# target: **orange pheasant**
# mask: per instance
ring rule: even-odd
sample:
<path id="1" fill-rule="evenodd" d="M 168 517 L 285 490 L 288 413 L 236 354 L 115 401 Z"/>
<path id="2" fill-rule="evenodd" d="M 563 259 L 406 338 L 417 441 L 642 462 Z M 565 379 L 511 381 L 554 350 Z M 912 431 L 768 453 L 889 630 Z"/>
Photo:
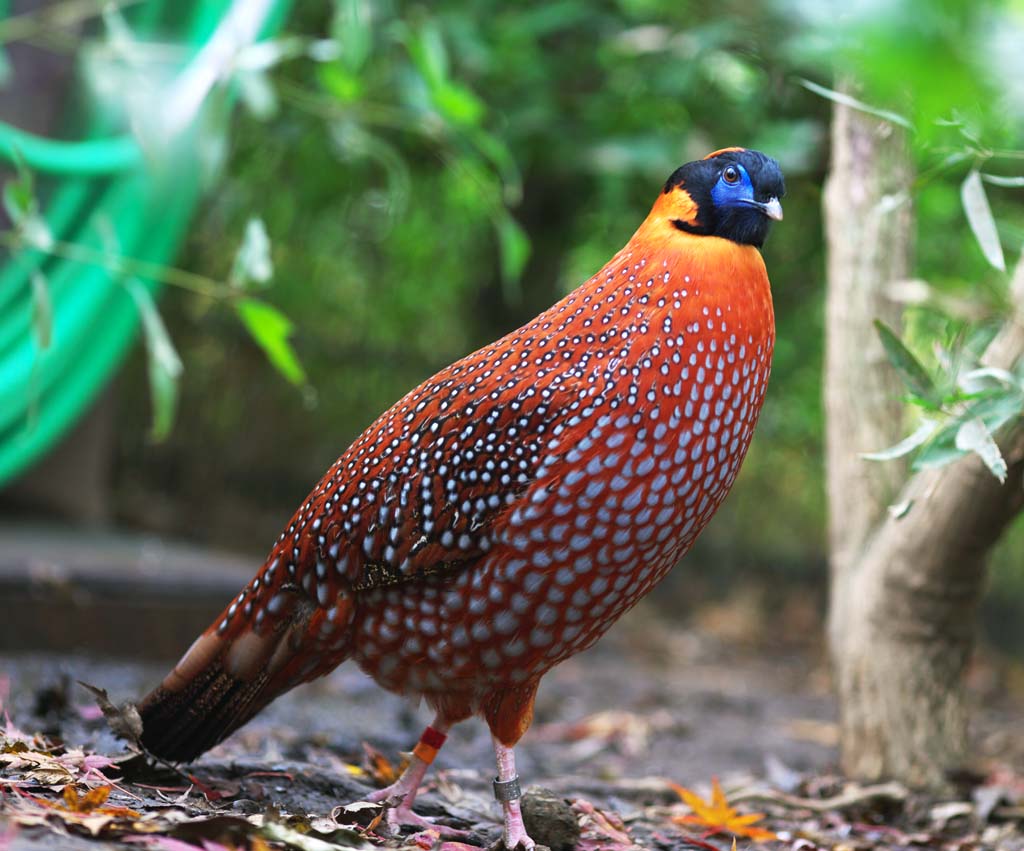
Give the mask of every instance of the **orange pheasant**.
<path id="1" fill-rule="evenodd" d="M 594 277 L 525 326 L 438 372 L 381 415 L 330 468 L 285 528 L 262 568 L 140 706 L 148 750 L 170 760 L 191 760 L 245 723 L 276 696 L 351 659 L 385 688 L 425 700 L 436 712 L 403 776 L 375 797 L 402 801 L 389 815 L 393 824 L 423 824 L 411 809 L 418 786 L 452 725 L 476 713 L 491 729 L 498 768 L 494 791 L 504 810 L 504 845 L 534 847 L 521 819 L 513 747 L 530 725 L 537 686 L 545 671 L 592 644 L 680 560 L 726 496 L 740 468 L 764 399 L 775 338 L 770 286 L 759 251 L 772 220 L 782 219 L 783 179 L 776 161 L 756 151 L 728 147 L 677 169 L 632 239 Z"/>

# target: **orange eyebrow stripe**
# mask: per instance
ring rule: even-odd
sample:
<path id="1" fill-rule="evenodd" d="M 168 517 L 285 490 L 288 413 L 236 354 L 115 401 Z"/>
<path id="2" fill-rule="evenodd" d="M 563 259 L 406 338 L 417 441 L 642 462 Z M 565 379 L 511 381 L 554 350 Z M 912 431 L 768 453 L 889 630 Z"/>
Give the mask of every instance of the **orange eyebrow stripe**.
<path id="1" fill-rule="evenodd" d="M 702 159 L 706 160 L 710 160 L 722 154 L 732 152 L 742 152 L 746 150 L 745 148 L 735 146 L 731 147 L 728 147 L 717 150 L 709 154 Z"/>

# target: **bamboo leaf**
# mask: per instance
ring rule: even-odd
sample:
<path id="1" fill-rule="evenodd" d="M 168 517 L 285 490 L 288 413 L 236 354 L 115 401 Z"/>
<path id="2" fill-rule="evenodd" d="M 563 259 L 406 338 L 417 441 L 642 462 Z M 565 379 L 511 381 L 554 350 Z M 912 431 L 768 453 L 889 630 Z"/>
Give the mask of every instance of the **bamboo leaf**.
<path id="1" fill-rule="evenodd" d="M 903 500 L 901 502 L 889 505 L 887 509 L 889 515 L 894 519 L 898 520 L 907 515 L 913 506 L 914 500 Z"/>
<path id="2" fill-rule="evenodd" d="M 1007 370 L 989 367 L 984 367 L 971 370 L 960 375 L 957 379 L 958 386 L 966 393 L 975 393 L 984 391 L 992 388 L 994 384 L 998 389 L 1013 388 L 1019 391 L 1024 390 L 1021 381 L 1011 372 Z"/>
<path id="3" fill-rule="evenodd" d="M 53 314 L 52 303 L 47 280 L 40 271 L 35 271 L 31 276 L 33 331 L 40 350 L 48 350 L 52 340 Z"/>
<path id="4" fill-rule="evenodd" d="M 15 149 L 14 156 L 16 176 L 6 181 L 3 186 L 2 199 L 5 212 L 28 245 L 46 251 L 52 247 L 54 240 L 48 224 L 40 213 L 40 207 L 35 193 L 34 176 Z"/>
<path id="5" fill-rule="evenodd" d="M 311 40 L 306 49 L 306 54 L 312 61 L 320 63 L 333 62 L 338 60 L 341 55 L 341 51 L 340 46 L 335 39 L 328 38 Z"/>
<path id="6" fill-rule="evenodd" d="M 291 59 L 304 55 L 307 51 L 307 45 L 304 40 L 293 36 L 287 36 L 277 39 L 268 39 L 250 44 L 240 50 L 232 63 L 234 70 L 251 72 L 260 71 L 268 71 L 280 64 Z"/>
<path id="7" fill-rule="evenodd" d="M 886 449 L 875 452 L 861 453 L 860 457 L 866 460 L 881 461 L 890 460 L 904 456 L 923 444 L 935 433 L 938 427 L 938 423 L 929 419 L 924 419 L 921 424 L 913 433 L 896 444 Z"/>
<path id="8" fill-rule="evenodd" d="M 975 400 L 969 407 L 961 419 L 972 418 L 979 418 L 993 434 L 1005 424 L 1020 416 L 1024 407 L 1024 397 L 1018 389 L 1008 388 L 1002 392 Z"/>
<path id="9" fill-rule="evenodd" d="M 30 172 L 19 167 L 17 176 L 6 181 L 3 188 L 3 203 L 6 214 L 14 224 L 20 226 L 28 216 L 32 214 L 36 203 L 32 176 Z"/>
<path id="10" fill-rule="evenodd" d="M 825 87 L 801 77 L 798 82 L 808 90 L 820 96 L 832 101 L 869 114 L 874 115 L 892 123 L 903 127 L 909 130 L 913 130 L 911 122 L 903 116 L 894 112 L 872 106 L 848 94 Z"/>
<path id="11" fill-rule="evenodd" d="M 271 243 L 262 219 L 253 216 L 247 222 L 241 244 L 235 256 L 228 282 L 234 287 L 245 289 L 250 283 L 264 286 L 269 283 L 273 275 L 273 266 L 271 258 Z"/>
<path id="12" fill-rule="evenodd" d="M 339 47 L 340 60 L 350 73 L 354 74 L 362 68 L 371 54 L 373 37 L 369 21 L 370 14 L 366 4 L 360 0 L 337 0 L 330 34 Z"/>
<path id="13" fill-rule="evenodd" d="M 446 81 L 437 85 L 432 92 L 433 102 L 445 119 L 457 125 L 474 126 L 479 124 L 485 113 L 485 106 L 478 96 L 465 86 L 452 82 Z"/>
<path id="14" fill-rule="evenodd" d="M 135 302 L 140 315 L 148 357 L 147 362 L 153 412 L 151 438 L 158 442 L 163 441 L 171 431 L 176 413 L 180 377 L 183 371 L 183 366 L 171 340 L 150 292 L 138 279 L 130 278 L 125 281 L 125 285 Z"/>
<path id="15" fill-rule="evenodd" d="M 985 182 L 994 185 L 1007 188 L 1019 188 L 1024 187 L 1024 176 L 1003 176 L 986 173 L 981 173 L 981 179 Z"/>
<path id="16" fill-rule="evenodd" d="M 955 445 L 960 450 L 973 452 L 978 455 L 992 473 L 1001 483 L 1005 483 L 1007 472 L 1007 465 L 989 430 L 980 418 L 975 417 L 961 424 L 956 434 Z"/>
<path id="17" fill-rule="evenodd" d="M 931 377 L 920 362 L 906 347 L 895 333 L 879 320 L 875 320 L 874 325 L 889 359 L 907 388 L 914 396 L 935 408 L 940 406 L 941 398 Z"/>
<path id="18" fill-rule="evenodd" d="M 235 306 L 238 316 L 254 340 L 263 350 L 269 361 L 276 370 L 292 384 L 301 385 L 306 381 L 306 376 L 303 368 L 288 339 L 292 333 L 294 327 L 290 319 L 273 306 L 265 302 L 249 298 L 244 298 L 237 301 Z"/>
<path id="19" fill-rule="evenodd" d="M 448 56 L 440 30 L 433 21 L 428 20 L 407 41 L 408 50 L 421 75 L 431 90 L 435 89 L 447 80 L 449 67 Z"/>
<path id="20" fill-rule="evenodd" d="M 966 453 L 955 445 L 956 434 L 963 421 L 957 420 L 942 427 L 931 440 L 926 443 L 915 456 L 911 466 L 914 471 L 925 469 L 941 467 L 961 458 Z"/>
<path id="21" fill-rule="evenodd" d="M 975 169 L 970 172 L 961 185 L 961 199 L 968 222 L 983 253 L 990 264 L 1001 271 L 1006 272 L 1005 261 L 995 222 L 979 172 Z"/>
<path id="22" fill-rule="evenodd" d="M 242 100 L 251 115 L 258 120 L 265 121 L 271 118 L 277 113 L 279 104 L 276 92 L 267 73 L 263 71 L 245 71 L 239 70 L 235 76 Z"/>

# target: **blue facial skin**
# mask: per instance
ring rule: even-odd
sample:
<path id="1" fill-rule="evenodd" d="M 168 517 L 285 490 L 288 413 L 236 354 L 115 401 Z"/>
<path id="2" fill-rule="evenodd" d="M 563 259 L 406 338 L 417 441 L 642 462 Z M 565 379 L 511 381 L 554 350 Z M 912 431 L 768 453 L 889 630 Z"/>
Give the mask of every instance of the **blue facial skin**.
<path id="1" fill-rule="evenodd" d="M 769 220 L 782 220 L 782 209 L 776 195 L 767 196 L 762 192 L 763 198 L 759 199 L 750 175 L 744 165 L 738 162 L 730 162 L 723 167 L 710 193 L 718 229 L 737 241 L 761 246 L 767 233 Z"/>
<path id="2" fill-rule="evenodd" d="M 723 170 L 711 193 L 715 206 L 720 208 L 728 206 L 756 204 L 753 185 L 747 171 L 741 164 L 735 163 Z M 731 183 L 726 180 L 726 174 L 729 169 L 734 169 L 738 174 L 738 179 Z"/>

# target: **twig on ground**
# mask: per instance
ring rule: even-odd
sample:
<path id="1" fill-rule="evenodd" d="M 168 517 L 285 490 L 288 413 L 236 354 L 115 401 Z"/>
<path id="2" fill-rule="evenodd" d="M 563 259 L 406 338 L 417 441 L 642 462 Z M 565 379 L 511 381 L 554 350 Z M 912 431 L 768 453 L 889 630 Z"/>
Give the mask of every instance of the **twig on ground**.
<path id="1" fill-rule="evenodd" d="M 731 803 L 738 803 L 744 801 L 764 801 L 791 808 L 806 809 L 816 813 L 843 809 L 874 800 L 904 801 L 910 795 L 909 791 L 902 783 L 894 782 L 866 786 L 852 785 L 841 793 L 827 798 L 818 799 L 801 797 L 763 788 L 754 788 L 737 791 L 729 796 Z"/>

